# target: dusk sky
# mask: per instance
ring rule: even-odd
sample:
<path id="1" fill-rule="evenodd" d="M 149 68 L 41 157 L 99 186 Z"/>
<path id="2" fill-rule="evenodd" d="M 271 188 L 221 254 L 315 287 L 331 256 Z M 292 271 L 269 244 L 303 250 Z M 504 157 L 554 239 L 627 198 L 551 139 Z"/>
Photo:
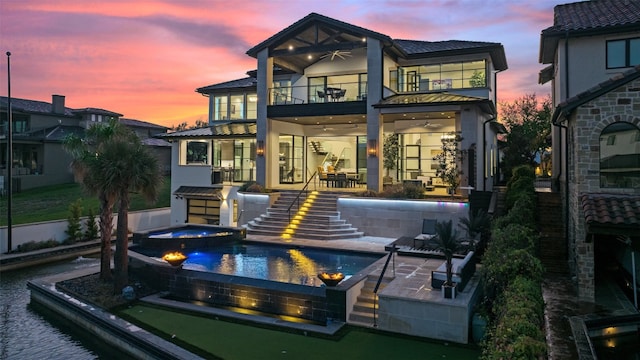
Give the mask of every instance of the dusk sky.
<path id="1" fill-rule="evenodd" d="M 247 50 L 312 12 L 385 34 L 392 38 L 429 41 L 462 40 L 496 42 L 504 45 L 509 69 L 498 74 L 498 102 L 510 101 L 530 92 L 543 97 L 550 92 L 550 86 L 537 85 L 537 75 L 543 65 L 538 63 L 540 32 L 553 24 L 553 6 L 572 1 L 544 0 L 421 0 L 322 0 L 237 0 L 152 0 L 148 1 L 118 0 L 0 0 L 0 95 L 7 96 L 7 51 L 11 51 L 11 97 L 50 102 L 52 93 L 66 96 L 66 106 L 73 108 L 96 107 L 120 113 L 126 117 L 168 126 L 207 119 L 208 99 L 195 92 L 195 88 L 245 77 L 247 71 L 256 69 L 257 61 L 245 54 Z"/>

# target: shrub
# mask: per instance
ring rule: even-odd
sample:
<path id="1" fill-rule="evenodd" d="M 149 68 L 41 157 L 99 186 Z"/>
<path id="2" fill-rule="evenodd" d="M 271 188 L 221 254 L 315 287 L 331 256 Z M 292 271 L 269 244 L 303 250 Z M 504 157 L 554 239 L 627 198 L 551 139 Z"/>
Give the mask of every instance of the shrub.
<path id="1" fill-rule="evenodd" d="M 403 184 L 395 184 L 393 185 L 385 186 L 382 192 L 379 193 L 379 196 L 385 198 L 394 198 L 398 199 L 404 197 L 404 189 L 402 185 Z"/>
<path id="2" fill-rule="evenodd" d="M 238 190 L 240 192 L 265 193 L 268 191 L 262 185 L 254 181 L 249 181 L 240 186 Z"/>
<path id="3" fill-rule="evenodd" d="M 54 239 L 50 239 L 42 242 L 31 241 L 17 246 L 17 249 L 12 252 L 27 252 L 41 249 L 55 247 L 60 245 L 60 243 Z"/>
<path id="4" fill-rule="evenodd" d="M 424 198 L 424 190 L 422 186 L 415 185 L 411 184 L 406 184 L 408 185 L 403 186 L 403 192 L 404 198 L 411 199 L 420 199 Z"/>
<path id="5" fill-rule="evenodd" d="M 545 308 L 539 281 L 529 279 L 523 276 L 517 276 L 505 291 L 501 300 L 496 303 L 497 311 L 500 315 L 489 332 L 484 344 L 483 359 L 540 359 L 546 357 L 546 347 L 544 334 L 542 330 L 544 322 L 543 312 Z"/>
<path id="6" fill-rule="evenodd" d="M 82 226 L 80 221 L 80 217 L 82 212 L 82 199 L 78 199 L 69 205 L 69 212 L 67 229 L 65 232 L 67 235 L 67 239 L 63 242 L 66 244 L 74 244 L 82 239 Z"/>
<path id="7" fill-rule="evenodd" d="M 90 208 L 88 211 L 88 214 L 86 222 L 86 226 L 84 234 L 84 240 L 86 241 L 90 241 L 98 238 L 98 227 L 93 209 Z"/>
<path id="8" fill-rule="evenodd" d="M 357 196 L 364 197 L 379 197 L 379 195 L 376 191 L 370 190 L 366 190 L 357 194 L 359 195 Z"/>

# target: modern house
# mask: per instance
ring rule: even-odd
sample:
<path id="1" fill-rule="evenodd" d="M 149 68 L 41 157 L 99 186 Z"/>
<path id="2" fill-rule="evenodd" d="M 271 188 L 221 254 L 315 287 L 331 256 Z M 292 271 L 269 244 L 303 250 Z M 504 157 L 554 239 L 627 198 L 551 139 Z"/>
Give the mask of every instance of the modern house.
<path id="1" fill-rule="evenodd" d="M 63 148 L 62 141 L 70 134 L 82 135 L 85 129 L 95 124 L 117 119 L 135 131 L 145 144 L 152 146 L 162 166 L 168 169 L 170 160 L 170 145 L 165 141 L 152 136 L 166 132 L 169 128 L 137 120 L 121 119 L 122 115 L 111 111 L 95 108 L 72 109 L 65 106 L 65 96 L 53 94 L 51 103 L 34 100 L 11 98 L 12 118 L 13 123 L 12 132 L 13 157 L 12 176 L 14 183 L 12 190 L 17 191 L 43 186 L 73 182 L 73 176 L 69 168 L 71 158 Z M 0 189 L 7 189 L 4 185 L 7 174 L 7 147 L 8 97 L 0 97 L 0 179 Z"/>
<path id="2" fill-rule="evenodd" d="M 540 72 L 540 83 L 551 82 L 555 110 L 552 118 L 553 166 L 554 190 L 562 194 L 566 226 L 568 262 L 575 278 L 580 300 L 595 302 L 597 282 L 611 265 L 619 266 L 622 271 L 616 276 L 633 287 L 632 258 L 640 249 L 640 1 L 596 0 L 559 5 L 554 8 L 554 24 L 541 32 L 539 63 L 550 64 Z M 640 268 L 636 263 L 636 273 Z"/>
<path id="3" fill-rule="evenodd" d="M 442 140 L 458 135 L 463 138 L 458 145 L 464 155 L 457 163 L 461 172 L 460 187 L 491 191 L 497 177 L 498 155 L 496 133 L 501 129 L 496 123 L 496 74 L 508 68 L 503 46 L 498 43 L 470 41 L 426 41 L 393 39 L 389 36 L 315 13 L 311 13 L 247 51 L 247 55 L 257 59 L 257 69 L 248 72 L 248 77 L 199 88 L 195 91 L 209 98 L 209 127 L 166 134 L 161 137 L 173 142 L 172 185 L 175 197 L 172 201 L 172 224 L 204 220 L 198 213 L 219 213 L 221 225 L 232 225 L 236 218 L 232 214 L 235 187 L 219 189 L 221 181 L 236 185 L 253 180 L 268 188 L 301 185 L 322 179 L 322 174 L 335 170 L 349 174 L 351 181 L 339 182 L 340 186 L 356 185 L 380 192 L 387 170 L 395 183 L 410 180 L 429 186 L 447 186 L 436 179 L 437 161 L 433 159 L 442 152 Z M 383 169 L 383 149 L 386 135 L 398 134 L 399 157 L 393 169 Z"/>

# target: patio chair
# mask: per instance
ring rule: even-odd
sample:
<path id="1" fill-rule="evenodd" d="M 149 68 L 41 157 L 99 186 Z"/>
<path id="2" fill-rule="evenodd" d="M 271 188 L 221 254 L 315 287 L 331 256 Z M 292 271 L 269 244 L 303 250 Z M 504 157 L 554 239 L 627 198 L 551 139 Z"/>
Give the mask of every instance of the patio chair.
<path id="1" fill-rule="evenodd" d="M 343 188 L 346 187 L 347 187 L 348 181 L 346 173 L 338 173 L 336 176 L 336 181 L 337 185 L 335 186 Z"/>
<path id="2" fill-rule="evenodd" d="M 435 240 L 436 234 L 435 225 L 438 220 L 432 219 L 423 219 L 422 229 L 421 233 L 414 237 L 414 244 L 419 241 L 423 242 L 421 248 L 431 248 L 438 245 Z"/>
<path id="3" fill-rule="evenodd" d="M 327 187 L 329 187 L 331 182 L 331 186 L 334 187 L 335 187 L 336 183 L 336 174 L 334 173 L 327 173 L 327 180 L 326 178 L 327 183 Z"/>

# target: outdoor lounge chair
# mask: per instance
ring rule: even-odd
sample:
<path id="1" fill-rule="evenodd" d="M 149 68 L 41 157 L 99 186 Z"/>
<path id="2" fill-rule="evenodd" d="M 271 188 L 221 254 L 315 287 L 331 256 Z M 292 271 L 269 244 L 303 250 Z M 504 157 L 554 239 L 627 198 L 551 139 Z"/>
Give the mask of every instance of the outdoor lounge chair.
<path id="1" fill-rule="evenodd" d="M 435 226 L 437 220 L 433 219 L 423 219 L 422 232 L 414 237 L 414 243 L 416 246 L 418 242 L 422 242 L 422 246 L 419 248 L 425 248 L 433 250 L 432 248 L 437 246 Z"/>

